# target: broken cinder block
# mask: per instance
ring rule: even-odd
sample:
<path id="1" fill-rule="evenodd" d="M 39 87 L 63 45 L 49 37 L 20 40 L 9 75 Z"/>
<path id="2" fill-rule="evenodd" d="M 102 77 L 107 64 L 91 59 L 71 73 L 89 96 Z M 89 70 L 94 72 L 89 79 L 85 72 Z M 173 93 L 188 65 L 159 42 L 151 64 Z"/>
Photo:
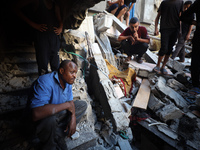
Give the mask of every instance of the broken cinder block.
<path id="1" fill-rule="evenodd" d="M 183 113 L 183 112 L 172 103 L 169 103 L 171 104 L 165 106 L 161 109 L 156 112 L 156 113 L 164 122 L 168 122 L 166 121 L 176 119 L 182 117 Z"/>

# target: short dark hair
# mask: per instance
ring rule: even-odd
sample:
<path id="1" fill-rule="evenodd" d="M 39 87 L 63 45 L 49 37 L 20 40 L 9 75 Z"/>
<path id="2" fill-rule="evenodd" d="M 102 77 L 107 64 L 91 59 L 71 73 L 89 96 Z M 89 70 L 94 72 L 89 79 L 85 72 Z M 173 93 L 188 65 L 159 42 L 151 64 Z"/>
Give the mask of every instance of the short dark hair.
<path id="1" fill-rule="evenodd" d="M 67 69 L 65 67 L 71 62 L 77 65 L 74 61 L 70 60 L 66 60 L 68 59 L 64 60 L 60 63 L 60 65 L 58 69 L 58 73 L 60 74 L 59 70 L 61 69 L 59 68 Z"/>
<path id="2" fill-rule="evenodd" d="M 137 17 L 132 17 L 129 22 L 129 24 L 134 24 L 140 21 L 138 19 Z"/>
<path id="3" fill-rule="evenodd" d="M 192 3 L 192 1 L 185 1 L 184 5 L 191 5 Z"/>

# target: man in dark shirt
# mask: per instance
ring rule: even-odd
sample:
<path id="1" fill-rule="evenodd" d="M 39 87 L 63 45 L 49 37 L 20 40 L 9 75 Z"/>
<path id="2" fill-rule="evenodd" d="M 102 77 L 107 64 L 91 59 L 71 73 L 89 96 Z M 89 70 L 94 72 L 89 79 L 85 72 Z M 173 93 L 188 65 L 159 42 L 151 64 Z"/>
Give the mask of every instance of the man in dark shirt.
<path id="1" fill-rule="evenodd" d="M 194 88 L 200 92 L 199 86 L 200 68 L 200 34 L 200 0 L 196 0 L 190 7 L 189 9 L 184 12 L 181 16 L 181 20 L 191 25 L 191 24 L 196 25 L 196 30 L 194 34 L 194 36 L 192 42 L 193 46 L 192 47 L 192 52 L 191 71 L 192 83 Z M 196 15 L 196 21 L 191 18 L 191 16 L 194 12 Z"/>
<path id="2" fill-rule="evenodd" d="M 155 33 L 153 34 L 157 35 L 159 34 L 158 27 L 158 22 L 161 16 L 160 26 L 161 38 L 161 48 L 158 55 L 159 55 L 157 64 L 155 68 L 153 70 L 156 72 L 164 74 L 167 74 L 167 69 L 166 71 L 165 66 L 169 58 L 170 54 L 171 54 L 176 41 L 177 40 L 180 29 L 180 21 L 179 17 L 182 11 L 183 7 L 183 1 L 181 0 L 164 0 L 166 1 L 162 1 L 158 10 L 158 12 L 157 16 L 155 20 Z M 161 62 L 163 59 L 164 58 L 163 64 L 162 65 L 160 69 L 160 66 Z"/>
<path id="3" fill-rule="evenodd" d="M 178 56 L 180 58 L 179 60 L 180 62 L 184 62 L 185 60 L 185 41 L 189 40 L 193 25 L 191 25 L 187 24 L 183 22 L 181 23 L 181 27 L 182 31 L 181 34 L 178 39 L 178 43 L 176 44 L 176 48 L 171 57 L 173 59 Z M 186 1 L 184 4 L 183 12 L 184 11 L 185 11 L 191 6 L 192 2 L 193 1 Z M 195 14 L 191 15 L 192 19 L 194 19 L 194 15 Z"/>
<path id="4" fill-rule="evenodd" d="M 121 42 L 122 48 L 128 56 L 128 61 L 130 60 L 132 55 L 134 54 L 138 54 L 138 57 L 137 55 L 136 59 L 138 63 L 142 63 L 143 62 L 141 58 L 142 58 L 143 54 L 147 51 L 148 45 L 150 41 L 147 31 L 145 27 L 139 26 L 139 22 L 138 18 L 134 17 L 130 19 L 129 27 L 125 30 L 124 30 L 118 38 L 118 41 L 123 41 Z"/>

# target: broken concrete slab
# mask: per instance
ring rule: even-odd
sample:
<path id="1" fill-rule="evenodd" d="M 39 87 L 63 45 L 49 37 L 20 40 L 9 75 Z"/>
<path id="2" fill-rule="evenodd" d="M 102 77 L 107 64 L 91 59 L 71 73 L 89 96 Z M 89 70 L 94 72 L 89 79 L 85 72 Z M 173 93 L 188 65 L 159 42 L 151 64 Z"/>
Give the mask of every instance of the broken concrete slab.
<path id="1" fill-rule="evenodd" d="M 132 150 L 132 149 L 128 140 L 124 139 L 122 139 L 119 135 L 118 137 L 118 143 L 120 147 L 121 150 Z"/>
<path id="2" fill-rule="evenodd" d="M 150 96 L 148 106 L 151 110 L 156 111 L 161 108 L 165 106 L 165 102 L 164 104 L 162 101 L 155 97 L 153 93 L 151 93 Z"/>
<path id="3" fill-rule="evenodd" d="M 103 49 L 105 55 L 107 60 L 113 65 L 116 66 L 116 63 L 113 51 L 112 50 L 112 49 L 109 38 L 108 37 L 105 32 L 104 33 L 100 33 L 99 37 L 102 42 L 104 45 L 105 49 Z"/>
<path id="4" fill-rule="evenodd" d="M 187 103 L 183 97 L 171 88 L 166 85 L 166 81 L 163 77 L 159 77 L 158 80 L 158 82 L 156 84 L 156 89 L 161 92 L 161 93 L 165 95 L 176 104 L 176 106 L 180 108 L 187 107 Z"/>
<path id="5" fill-rule="evenodd" d="M 157 111 L 156 112 L 156 113 L 161 119 L 162 120 L 165 122 L 168 122 L 166 121 L 176 119 L 182 117 L 183 113 L 180 109 L 175 106 L 174 103 L 170 103 L 169 105 L 166 105 L 162 108 Z"/>
<path id="6" fill-rule="evenodd" d="M 162 125 L 163 126 L 159 125 L 157 127 L 159 131 L 165 134 L 171 138 L 175 140 L 179 139 L 178 138 L 178 137 L 177 133 L 172 131 L 171 129 L 167 127 Z"/>
<path id="7" fill-rule="evenodd" d="M 87 32 L 89 34 L 90 40 L 93 44 L 95 41 L 94 29 L 93 18 L 92 16 L 87 16 L 83 21 L 80 26 L 77 30 L 83 33 Z"/>
<path id="8" fill-rule="evenodd" d="M 100 18 L 98 20 L 96 25 L 94 26 L 97 26 L 97 31 L 100 32 L 104 32 L 112 26 L 113 22 L 112 15 L 108 14 L 107 16 L 106 14 L 104 15 Z"/>
<path id="9" fill-rule="evenodd" d="M 187 88 L 181 83 L 174 79 L 171 79 L 167 80 L 167 86 L 168 86 L 175 90 L 176 91 L 180 90 L 185 91 L 187 91 Z"/>
<path id="10" fill-rule="evenodd" d="M 96 143 L 97 137 L 97 135 L 93 132 L 80 132 L 80 137 L 77 139 L 73 140 L 69 138 L 66 139 L 67 148 L 71 150 L 84 150 L 88 148 L 96 146 L 97 142 Z"/>
<path id="11" fill-rule="evenodd" d="M 184 65 L 180 62 L 177 61 L 170 58 L 169 59 L 166 65 L 170 68 L 175 69 L 173 70 L 180 72 L 181 70 L 182 72 L 185 67 L 185 65 Z"/>

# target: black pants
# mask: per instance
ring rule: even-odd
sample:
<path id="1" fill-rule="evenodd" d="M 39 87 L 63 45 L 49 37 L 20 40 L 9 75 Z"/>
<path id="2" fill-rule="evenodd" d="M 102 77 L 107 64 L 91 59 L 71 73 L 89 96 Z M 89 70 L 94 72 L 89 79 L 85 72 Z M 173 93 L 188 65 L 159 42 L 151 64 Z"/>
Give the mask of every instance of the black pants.
<path id="1" fill-rule="evenodd" d="M 50 66 L 52 71 L 57 71 L 57 70 L 59 66 L 59 56 L 58 54 L 60 46 L 60 41 L 59 36 L 54 33 L 54 31 L 48 31 L 44 32 L 36 31 L 35 35 L 34 44 L 36 52 L 36 58 L 38 67 L 38 71 L 39 75 L 41 75 L 47 73 L 48 73 L 48 64 L 50 61 Z"/>
<path id="2" fill-rule="evenodd" d="M 142 57 L 145 52 L 147 51 L 148 45 L 147 43 L 142 43 L 140 42 L 136 44 L 132 45 L 129 43 L 130 42 L 125 40 L 121 42 L 122 49 L 123 49 L 125 53 L 129 56 L 132 56 L 134 54 L 138 54 L 138 57 Z"/>
<path id="3" fill-rule="evenodd" d="M 57 142 L 60 139 L 58 138 L 63 138 L 68 135 L 66 134 L 69 132 L 65 133 L 64 131 L 66 128 L 70 120 L 70 116 L 68 111 L 65 110 L 54 115 L 41 120 L 36 123 L 36 134 L 40 140 L 42 144 L 42 149 L 45 150 L 56 150 Z M 74 100 L 75 107 L 76 123 L 78 123 L 81 119 L 83 115 L 84 115 L 87 108 L 87 104 L 85 101 L 77 100 L 75 102 Z"/>
<path id="4" fill-rule="evenodd" d="M 198 33 L 195 33 L 194 36 L 192 43 L 193 43 L 192 51 L 191 64 L 191 71 L 192 83 L 194 87 L 198 87 L 200 82 L 199 83 L 200 69 L 200 43 L 199 41 L 200 37 L 200 33 L 196 34 Z"/>

